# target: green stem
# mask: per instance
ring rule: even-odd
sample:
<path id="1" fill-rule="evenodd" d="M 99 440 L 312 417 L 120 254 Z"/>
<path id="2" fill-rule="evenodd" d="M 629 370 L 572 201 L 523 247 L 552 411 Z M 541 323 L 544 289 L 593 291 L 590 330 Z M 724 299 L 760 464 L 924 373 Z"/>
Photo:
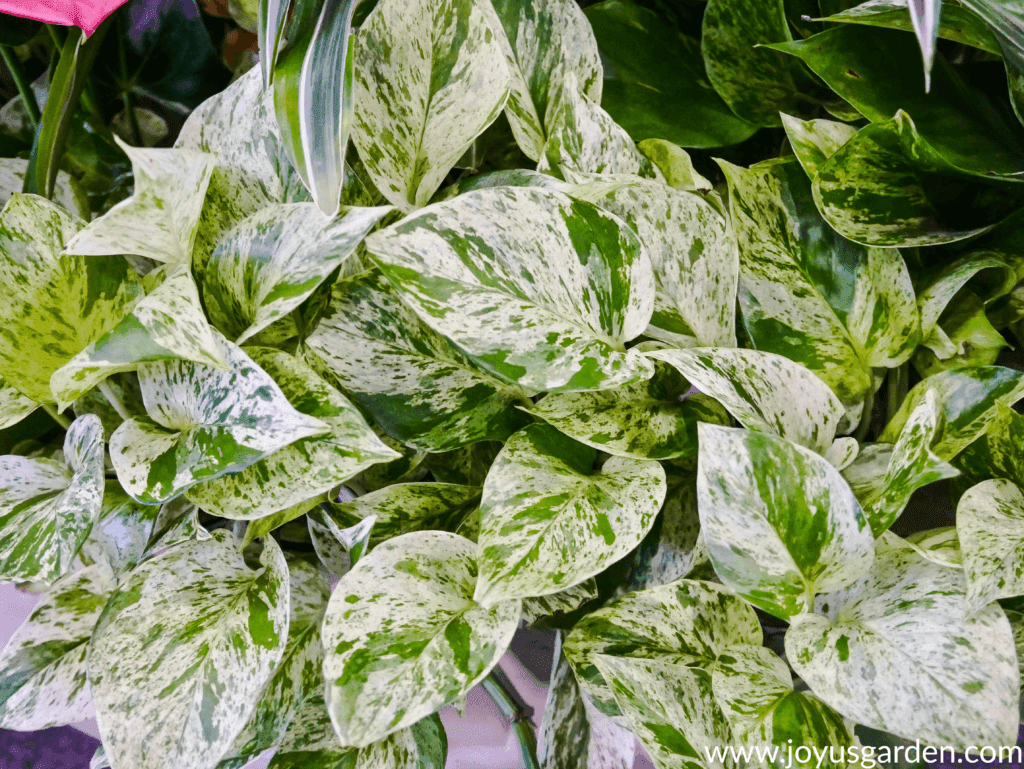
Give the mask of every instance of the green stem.
<path id="1" fill-rule="evenodd" d="M 14 80 L 26 111 L 34 129 L 38 128 L 41 117 L 41 113 L 33 91 L 15 52 L 12 47 L 5 45 L 0 45 L 0 55 L 3 59 Z"/>
<path id="2" fill-rule="evenodd" d="M 503 676 L 497 675 L 497 670 L 493 670 L 482 682 L 482 686 L 501 712 L 503 716 L 511 725 L 519 746 L 525 769 L 539 769 L 539 762 L 537 758 L 537 748 L 534 727 L 529 716 L 516 697 L 512 693 L 508 684 L 502 680 Z"/>
<path id="3" fill-rule="evenodd" d="M 868 391 L 865 397 L 863 411 L 860 423 L 854 436 L 858 443 L 863 443 L 867 435 L 870 428 L 872 414 L 874 407 L 874 386 L 872 382 L 869 386 Z"/>
<path id="4" fill-rule="evenodd" d="M 97 386 L 101 393 L 120 416 L 125 420 L 129 420 L 133 417 L 126 408 L 120 398 L 110 385 L 108 381 L 104 380 Z"/>
<path id="5" fill-rule="evenodd" d="M 118 48 L 121 96 L 123 102 L 132 145 L 138 147 L 142 145 L 141 133 L 133 106 L 133 102 L 131 94 L 131 84 L 128 73 L 124 41 L 125 36 L 123 31 L 118 37 Z"/>
<path id="6" fill-rule="evenodd" d="M 905 362 L 897 368 L 890 370 L 889 375 L 886 411 L 886 423 L 890 423 L 896 415 L 908 392 L 909 374 L 909 363 Z"/>
<path id="7" fill-rule="evenodd" d="M 57 410 L 52 404 L 42 404 L 43 410 L 61 427 L 65 430 L 69 429 L 71 425 L 70 421 L 60 413 Z"/>
<path id="8" fill-rule="evenodd" d="M 63 35 L 54 24 L 45 24 L 50 37 L 57 49 L 57 55 L 59 56 L 60 51 L 63 47 L 65 41 Z"/>

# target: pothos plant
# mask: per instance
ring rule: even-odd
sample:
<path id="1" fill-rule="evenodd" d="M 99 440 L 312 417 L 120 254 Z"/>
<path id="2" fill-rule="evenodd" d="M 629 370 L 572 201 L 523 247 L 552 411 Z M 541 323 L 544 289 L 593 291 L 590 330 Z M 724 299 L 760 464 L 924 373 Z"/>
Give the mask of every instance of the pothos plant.
<path id="1" fill-rule="evenodd" d="M 965 748 L 1014 744 L 1019 718 L 1018 648 L 1024 640 L 1024 418 L 1010 407 L 1024 395 L 1024 373 L 995 363 L 1022 311 L 1024 157 L 1017 118 L 1023 26 L 1017 5 L 875 0 L 862 4 L 725 0 L 667 6 L 608 0 L 581 11 L 571 0 L 382 0 L 355 27 L 349 4 L 326 4 L 313 31 L 282 27 L 289 9 L 261 5 L 261 36 L 275 54 L 191 115 L 173 149 L 124 148 L 134 167 L 135 195 L 89 222 L 38 195 L 12 194 L 0 217 L 0 412 L 8 454 L 0 459 L 0 578 L 45 588 L 40 604 L 0 657 L 0 727 L 29 730 L 97 717 L 104 745 L 94 764 L 126 769 L 237 767 L 273 748 L 272 767 L 441 768 L 447 743 L 438 712 L 481 682 L 506 707 L 515 700 L 490 673 L 524 622 L 559 630 L 538 746 L 527 724 L 516 722 L 527 767 L 631 767 L 637 738 L 658 767 L 731 767 L 742 762 L 711 747 L 850 747 L 870 738 Z M 928 486 L 958 502 L 955 522 L 900 537 L 890 531 L 915 491 Z M 318 50 L 345 70 L 312 76 Z M 852 765 L 837 751 L 801 762 Z M 994 66 L 1009 79 L 975 85 Z"/>

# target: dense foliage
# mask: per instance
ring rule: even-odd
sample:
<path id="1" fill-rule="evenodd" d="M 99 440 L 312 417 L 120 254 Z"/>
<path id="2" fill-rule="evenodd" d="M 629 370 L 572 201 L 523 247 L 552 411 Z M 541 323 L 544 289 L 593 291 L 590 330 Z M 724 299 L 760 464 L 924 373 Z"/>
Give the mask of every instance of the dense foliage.
<path id="1" fill-rule="evenodd" d="M 1011 407 L 1024 396 L 1024 372 L 1004 364 L 1024 318 L 1024 11 L 1016 0 L 674 0 L 607 0 L 581 8 L 569 0 L 380 0 L 376 4 L 267 0 L 257 10 L 264 61 L 192 112 L 172 149 L 116 145 L 132 165 L 133 194 L 111 206 L 112 187 L 82 204 L 82 172 L 44 137 L 66 133 L 79 96 L 70 76 L 63 108 L 43 114 L 29 158 L 0 160 L 0 445 L 0 579 L 39 586 L 46 594 L 0 658 L 0 727 L 27 730 L 97 717 L 112 769 L 227 769 L 274 748 L 273 768 L 441 769 L 448 747 L 438 712 L 481 682 L 506 707 L 515 700 L 490 673 L 523 623 L 559 631 L 539 745 L 516 723 L 527 766 L 591 769 L 631 768 L 636 737 L 659 767 L 733 767 L 712 746 L 844 747 L 915 742 L 956 748 L 1015 744 L 1020 716 L 1019 650 L 1024 639 L 1024 418 Z M 902 513 L 924 494 L 932 501 L 909 524 Z M 846 766 L 853 759 L 799 759 L 801 766 Z"/>

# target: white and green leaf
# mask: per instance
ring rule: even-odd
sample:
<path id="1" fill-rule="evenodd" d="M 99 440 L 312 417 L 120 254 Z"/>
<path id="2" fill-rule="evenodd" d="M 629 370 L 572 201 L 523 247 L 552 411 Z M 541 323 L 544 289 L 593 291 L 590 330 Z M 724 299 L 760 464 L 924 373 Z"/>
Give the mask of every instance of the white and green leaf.
<path id="1" fill-rule="evenodd" d="M 993 479 L 981 483 L 968 490 L 961 498 L 957 507 L 956 529 L 963 552 L 963 566 L 967 579 L 967 615 L 973 615 L 997 599 L 1024 595 L 1024 538 L 1021 534 L 1024 517 L 1024 492 L 1013 482 L 1003 479 Z"/>

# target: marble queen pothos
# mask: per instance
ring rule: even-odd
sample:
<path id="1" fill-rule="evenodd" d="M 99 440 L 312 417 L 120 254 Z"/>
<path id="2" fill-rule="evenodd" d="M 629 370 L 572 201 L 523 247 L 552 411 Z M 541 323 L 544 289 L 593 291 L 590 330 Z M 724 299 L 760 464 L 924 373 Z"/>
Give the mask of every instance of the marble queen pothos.
<path id="1" fill-rule="evenodd" d="M 658 2 L 542 0 L 380 0 L 354 15 L 356 3 L 261 2 L 262 64 L 193 112 L 172 149 L 123 148 L 133 167 L 134 194 L 89 221 L 45 198 L 4 189 L 0 227 L 0 489 L 0 579 L 39 586 L 40 603 L 0 657 L 0 728 L 29 730 L 97 718 L 104 742 L 93 766 L 117 769 L 231 769 L 270 749 L 273 769 L 442 769 L 448 745 L 438 712 L 481 683 L 507 709 L 515 698 L 491 672 L 523 624 L 557 630 L 549 695 L 538 734 L 516 722 L 525 766 L 549 769 L 630 769 L 640 745 L 660 769 L 723 769 L 758 764 L 704 748 L 848 748 L 921 742 L 958 749 L 1016 742 L 1024 623 L 1024 418 L 1012 407 L 1024 394 L 1024 374 L 998 355 L 1024 320 L 1024 17 L 1017 3 L 931 0 Z M 931 484 L 957 514 L 892 531 L 915 491 Z M 20 185 L 18 161 L 0 160 L 1 178 Z M 854 752 L 831 751 L 829 769 L 855 765 Z"/>

